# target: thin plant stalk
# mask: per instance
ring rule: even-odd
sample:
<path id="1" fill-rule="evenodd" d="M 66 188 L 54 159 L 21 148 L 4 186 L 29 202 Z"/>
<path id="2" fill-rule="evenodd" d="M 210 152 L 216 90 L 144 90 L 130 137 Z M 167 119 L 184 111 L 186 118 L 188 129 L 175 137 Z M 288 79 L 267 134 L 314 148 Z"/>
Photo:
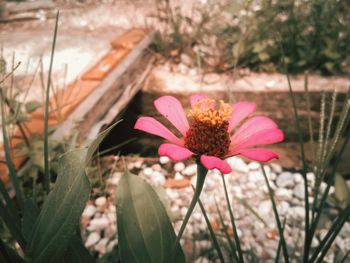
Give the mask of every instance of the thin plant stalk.
<path id="1" fill-rule="evenodd" d="M 313 236 L 315 232 L 322 213 L 328 195 L 331 187 L 331 183 L 329 183 L 326 188 L 321 198 L 320 204 L 319 207 L 318 212 L 315 219 L 312 223 L 310 230 L 310 235 Z M 350 136 L 350 132 L 347 136 L 337 157 L 331 173 L 332 181 L 333 179 L 335 174 L 341 158 L 349 142 Z"/>
<path id="2" fill-rule="evenodd" d="M 198 201 L 203 188 L 206 176 L 206 175 L 208 171 L 203 165 L 198 162 L 197 163 L 197 179 L 195 191 L 191 202 L 187 212 L 183 221 L 176 239 L 173 246 L 172 250 L 171 255 L 175 255 L 174 254 L 177 249 L 179 245 L 179 242 L 183 234 L 190 217 Z"/>
<path id="3" fill-rule="evenodd" d="M 286 263 L 289 263 L 289 259 L 287 247 L 283 232 L 283 228 L 279 217 L 276 205 L 273 194 L 273 192 L 270 185 L 264 168 L 262 164 L 261 166 L 261 170 L 262 169 L 265 180 L 268 190 L 270 199 L 272 204 L 273 210 L 275 217 L 276 222 L 280 237 L 280 240 L 284 257 Z"/>
<path id="4" fill-rule="evenodd" d="M 220 246 L 217 239 L 210 222 L 207 215 L 204 207 L 200 199 L 199 197 L 198 202 L 199 205 L 205 220 L 214 246 L 217 251 L 218 255 L 219 258 L 221 263 L 224 263 L 225 261 L 223 255 L 221 251 Z M 193 188 L 195 191 L 194 187 Z"/>
<path id="5" fill-rule="evenodd" d="M 282 240 L 280 237 L 278 245 L 275 259 L 275 263 L 279 263 L 279 259 L 282 246 Z M 286 220 L 285 218 L 283 223 L 282 230 L 282 235 L 284 234 L 285 224 L 286 224 Z"/>
<path id="6" fill-rule="evenodd" d="M 237 250 L 235 245 L 228 233 L 226 224 L 225 223 L 223 219 L 223 217 L 217 203 L 216 199 L 215 198 L 215 203 L 217 211 L 219 215 L 220 222 L 222 225 L 224 232 L 225 235 L 231 250 L 231 254 L 232 253 L 236 263 L 239 262 L 239 259 L 236 252 Z"/>
<path id="7" fill-rule="evenodd" d="M 14 165 L 11 158 L 11 151 L 10 149 L 6 126 L 6 117 L 4 103 L 4 95 L 3 90 L 0 86 L 0 94 L 1 114 L 3 139 L 3 143 L 6 161 L 9 172 L 9 176 L 12 184 L 16 192 L 16 195 L 20 206 L 23 211 L 24 205 L 24 197 L 17 175 Z"/>
<path id="8" fill-rule="evenodd" d="M 223 174 L 221 175 L 222 179 L 225 193 L 225 196 L 228 208 L 231 221 L 233 230 L 234 237 L 237 249 L 239 260 L 240 263 L 242 263 L 244 262 L 243 253 L 241 248 L 240 241 L 238 235 L 234 217 L 232 210 L 232 208 L 228 195 L 225 179 Z"/>
<path id="9" fill-rule="evenodd" d="M 322 240 L 319 245 L 315 250 L 309 262 L 314 262 L 317 258 L 319 253 L 321 252 L 321 254 L 316 262 L 322 262 L 323 257 L 326 255 L 330 247 L 346 221 L 350 215 L 350 205 L 348 205 L 342 214 L 338 216 L 338 217 L 335 221 L 326 235 Z"/>
<path id="10" fill-rule="evenodd" d="M 290 98 L 292 103 L 295 121 L 298 136 L 298 140 L 300 145 L 300 151 L 303 168 L 302 170 L 302 174 L 304 182 L 305 207 L 305 226 L 304 231 L 305 233 L 304 248 L 303 263 L 307 263 L 307 259 L 309 254 L 310 244 L 312 244 L 308 241 L 313 239 L 308 236 L 310 224 L 309 213 L 310 208 L 309 207 L 309 196 L 308 192 L 307 171 L 307 165 L 305 155 L 304 144 L 302 132 L 300 125 L 300 120 L 295 100 L 294 93 L 292 89 L 290 78 L 285 60 L 284 51 L 281 45 L 282 62 L 284 66 L 288 84 Z"/>
<path id="11" fill-rule="evenodd" d="M 45 117 L 44 124 L 45 122 L 44 135 L 44 184 L 46 192 L 49 193 L 50 191 L 50 177 L 49 156 L 49 146 L 48 137 L 49 129 L 48 125 L 49 115 L 49 100 L 50 96 L 51 78 L 52 69 L 53 65 L 54 55 L 56 43 L 58 27 L 59 11 L 57 11 L 56 18 L 53 41 L 52 45 L 50 61 L 46 91 L 45 112 Z"/>
<path id="12" fill-rule="evenodd" d="M 313 159 L 313 166 L 315 166 L 315 155 L 314 134 L 312 122 L 311 117 L 311 106 L 309 93 L 308 88 L 308 72 L 305 73 L 304 82 L 304 88 L 305 92 L 306 100 L 307 113 L 309 130 L 311 147 L 311 151 Z"/>

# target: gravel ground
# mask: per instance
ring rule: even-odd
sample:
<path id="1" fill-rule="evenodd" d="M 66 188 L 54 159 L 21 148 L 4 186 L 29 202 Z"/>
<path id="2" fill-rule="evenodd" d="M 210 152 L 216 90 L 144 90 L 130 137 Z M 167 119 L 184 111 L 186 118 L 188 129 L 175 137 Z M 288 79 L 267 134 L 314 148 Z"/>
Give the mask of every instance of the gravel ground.
<path id="1" fill-rule="evenodd" d="M 232 205 L 237 227 L 237 233 L 241 241 L 243 250 L 247 251 L 251 250 L 264 262 L 274 262 L 279 239 L 271 204 L 268 196 L 268 192 L 259 163 L 255 162 L 245 162 L 242 158 L 233 157 L 228 160 L 233 169 L 233 173 L 225 176 L 230 200 Z M 170 204 L 176 232 L 181 226 L 181 219 L 186 214 L 193 192 L 190 184 L 195 185 L 196 177 L 196 164 L 172 163 L 165 156 L 152 162 L 137 158 L 128 163 L 128 167 L 133 173 L 138 174 L 155 187 L 163 185 Z M 278 210 L 282 220 L 286 219 L 285 235 L 290 255 L 294 255 L 294 262 L 300 262 L 302 247 L 305 211 L 303 206 L 304 198 L 302 174 L 285 171 L 278 163 L 272 163 L 264 166 L 274 192 Z M 114 194 L 123 172 L 113 170 L 106 182 L 106 194 L 90 201 L 86 207 L 82 217 L 83 232 L 86 239 L 84 244 L 99 257 L 111 250 L 117 243 L 116 234 L 116 209 L 114 203 Z M 190 262 L 214 262 L 215 252 L 209 239 L 207 228 L 204 218 L 197 205 L 183 236 L 182 242 Z M 224 190 L 220 173 L 215 170 L 208 173 L 201 198 L 213 227 L 219 234 L 222 228 L 216 204 L 217 203 L 227 227 L 231 225 L 228 211 L 224 194 Z M 346 253 L 350 246 L 350 223 L 347 222 L 336 239 L 334 245 L 326 258 L 326 262 L 333 262 L 336 250 Z M 330 218 L 334 218 L 336 214 L 335 208 L 329 207 L 327 211 L 327 216 L 322 217 L 316 236 L 312 242 L 312 247 L 316 246 L 329 229 L 331 222 Z M 309 184 L 314 182 L 314 173 L 308 173 Z M 233 234 L 232 228 L 228 227 L 228 233 Z M 115 157 L 115 163 L 120 162 L 119 158 Z"/>

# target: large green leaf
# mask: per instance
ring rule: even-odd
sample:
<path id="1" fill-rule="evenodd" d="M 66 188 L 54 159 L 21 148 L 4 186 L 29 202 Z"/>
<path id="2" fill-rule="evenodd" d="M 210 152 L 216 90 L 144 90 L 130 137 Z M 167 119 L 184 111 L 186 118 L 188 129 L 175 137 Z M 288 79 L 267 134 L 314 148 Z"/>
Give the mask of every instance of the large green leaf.
<path id="1" fill-rule="evenodd" d="M 86 157 L 86 164 L 88 164 L 91 160 L 94 154 L 98 148 L 100 144 L 109 133 L 117 124 L 121 122 L 121 120 L 120 120 L 109 127 L 100 133 L 99 134 L 95 140 L 90 144 Z"/>
<path id="2" fill-rule="evenodd" d="M 29 240 L 27 248 L 27 254 L 32 258 L 33 262 L 60 262 L 79 223 L 80 216 L 89 197 L 90 189 L 90 185 L 85 173 L 85 160 L 88 149 L 81 149 L 72 151 L 62 156 L 59 161 L 58 176 L 54 189 L 49 194 L 37 219 L 33 228 L 32 234 Z"/>
<path id="3" fill-rule="evenodd" d="M 22 227 L 22 231 L 23 235 L 27 241 L 29 240 L 32 234 L 33 228 L 34 225 L 37 219 L 39 214 L 39 210 L 36 204 L 32 199 L 28 198 L 25 202 L 25 204 L 23 212 Z"/>
<path id="4" fill-rule="evenodd" d="M 120 181 L 116 195 L 117 203 L 118 241 L 121 261 L 127 263 L 140 262 L 145 263 L 152 262 L 156 263 L 163 262 L 185 262 L 185 257 L 180 247 L 175 256 L 171 257 L 171 253 L 176 236 L 166 211 L 157 195 L 150 185 L 141 178 L 128 172 L 126 172 Z"/>
<path id="5" fill-rule="evenodd" d="M 67 263 L 95 263 L 96 261 L 83 244 L 81 238 L 78 237 L 80 236 L 74 235 L 69 244 L 69 246 L 64 257 L 64 262 Z"/>

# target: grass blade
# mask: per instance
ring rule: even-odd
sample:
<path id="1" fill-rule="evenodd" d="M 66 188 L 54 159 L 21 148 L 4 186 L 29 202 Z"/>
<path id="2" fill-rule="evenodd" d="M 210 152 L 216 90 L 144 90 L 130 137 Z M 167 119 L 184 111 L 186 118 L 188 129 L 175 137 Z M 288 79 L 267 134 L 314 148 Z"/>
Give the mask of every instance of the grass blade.
<path id="1" fill-rule="evenodd" d="M 0 86 L 0 94 L 1 114 L 3 138 L 3 146 L 4 148 L 7 165 L 9 172 L 9 176 L 12 184 L 16 192 L 16 196 L 18 200 L 20 206 L 23 212 L 24 201 L 24 197 L 17 175 L 14 165 L 12 162 L 11 157 L 11 152 L 9 144 L 9 140 L 7 135 L 6 122 L 6 117 L 4 103 L 4 95 L 3 90 Z"/>
<path id="2" fill-rule="evenodd" d="M 295 121 L 296 126 L 297 130 L 298 138 L 299 143 L 303 169 L 302 170 L 302 174 L 304 182 L 305 205 L 305 227 L 304 231 L 305 233 L 304 250 L 304 254 L 303 263 L 307 263 L 307 259 L 309 254 L 309 250 L 311 245 L 312 236 L 310 239 L 309 234 L 310 219 L 309 218 L 309 196 L 308 192 L 307 171 L 307 165 L 305 155 L 303 136 L 302 131 L 300 127 L 300 120 L 295 100 L 294 93 L 292 89 L 290 78 L 285 60 L 284 51 L 281 45 L 282 62 L 284 66 L 288 84 L 290 98 L 292 103 Z"/>
<path id="3" fill-rule="evenodd" d="M 20 226 L 17 219 L 13 217 L 13 215 L 9 213 L 9 211 L 0 200 L 0 216 L 1 218 L 4 222 L 15 240 L 16 240 L 22 249 L 24 250 L 26 246 L 26 242 L 21 232 Z"/>
<path id="4" fill-rule="evenodd" d="M 59 11 L 57 11 L 56 18 L 53 41 L 52 45 L 50 61 L 46 91 L 45 106 L 45 113 L 44 126 L 45 124 L 44 133 L 44 185 L 47 193 L 51 192 L 50 191 L 50 177 L 49 156 L 49 148 L 48 137 L 49 129 L 48 125 L 49 113 L 49 101 L 50 97 L 51 77 L 52 69 L 54 57 L 55 48 L 56 44 L 58 25 L 59 13 Z"/>
<path id="5" fill-rule="evenodd" d="M 222 254 L 220 247 L 220 246 L 217 239 L 210 222 L 207 215 L 204 207 L 199 197 L 198 202 L 198 203 L 200 207 L 205 220 L 212 240 L 215 248 L 216 249 L 221 263 L 224 263 L 225 261 Z M 193 186 L 191 187 L 195 190 Z"/>
<path id="6" fill-rule="evenodd" d="M 229 200 L 226 184 L 225 179 L 223 174 L 221 175 L 225 192 L 225 196 L 229 212 L 232 226 L 234 235 L 235 242 L 235 246 L 236 244 L 239 260 L 240 263 L 244 262 L 243 253 L 241 247 L 239 238 L 237 232 L 235 221 L 232 210 L 232 207 Z"/>
<path id="7" fill-rule="evenodd" d="M 280 237 L 278 245 L 275 259 L 275 263 L 279 263 L 280 262 L 279 259 L 282 246 L 282 240 Z M 285 218 L 283 223 L 282 230 L 282 234 L 284 234 L 285 224 L 286 224 L 286 220 Z"/>
<path id="8" fill-rule="evenodd" d="M 342 227 L 350 215 L 350 205 L 348 205 L 340 214 L 336 220 L 334 222 L 330 229 L 322 240 L 319 245 L 315 250 L 309 262 L 314 262 L 317 258 L 319 253 L 321 252 L 320 256 L 316 262 L 322 262 L 323 257 L 326 255 L 329 249 L 337 235 L 340 231 Z"/>
<path id="9" fill-rule="evenodd" d="M 285 261 L 287 263 L 289 263 L 289 259 L 287 247 L 286 242 L 284 238 L 283 232 L 283 228 L 279 217 L 276 205 L 273 194 L 273 192 L 270 185 L 265 171 L 263 165 L 261 165 L 261 169 L 262 169 L 266 184 L 268 188 L 269 196 L 272 203 L 274 215 L 275 215 L 276 222 L 278 229 L 280 237 L 281 244 Z"/>
<path id="10" fill-rule="evenodd" d="M 219 215 L 220 221 L 223 228 L 224 232 L 225 235 L 231 250 L 232 255 L 233 254 L 235 261 L 235 263 L 239 262 L 239 260 L 237 254 L 237 250 L 235 245 L 231 239 L 227 230 L 227 227 L 223 219 L 223 217 L 217 203 L 216 199 L 215 198 L 215 203 L 217 211 Z"/>

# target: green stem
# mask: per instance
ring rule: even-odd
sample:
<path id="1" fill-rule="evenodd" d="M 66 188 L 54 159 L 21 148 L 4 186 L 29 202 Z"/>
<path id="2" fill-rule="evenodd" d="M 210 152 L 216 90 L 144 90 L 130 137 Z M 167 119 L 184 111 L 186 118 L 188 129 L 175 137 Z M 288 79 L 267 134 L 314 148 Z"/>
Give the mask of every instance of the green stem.
<path id="1" fill-rule="evenodd" d="M 233 230 L 234 237 L 238 254 L 239 258 L 239 262 L 242 263 L 244 262 L 243 253 L 241 248 L 240 241 L 238 235 L 234 217 L 233 215 L 232 206 L 229 200 L 226 184 L 225 179 L 223 174 L 221 174 L 225 192 L 225 196 L 227 203 L 228 208 Z"/>
<path id="2" fill-rule="evenodd" d="M 217 239 L 214 231 L 209 220 L 204 207 L 199 197 L 198 202 L 198 203 L 201 209 L 207 225 L 210 233 L 211 238 L 213 242 L 214 246 L 217 251 L 218 255 L 219 258 L 221 263 L 224 263 L 225 261 L 223 255 L 221 251 L 220 246 Z"/>
<path id="3" fill-rule="evenodd" d="M 51 53 L 49 70 L 48 74 L 48 78 L 46 90 L 45 114 L 44 123 L 44 184 L 47 195 L 50 191 L 50 183 L 51 179 L 50 177 L 49 156 L 49 143 L 48 139 L 49 135 L 48 133 L 49 127 L 48 128 L 49 116 L 49 108 L 50 90 L 52 79 L 51 81 L 51 76 L 53 64 L 55 49 L 57 36 L 58 26 L 59 11 L 57 11 L 56 18 L 53 41 L 52 46 Z"/>
<path id="4" fill-rule="evenodd" d="M 272 204 L 273 210 L 275 217 L 276 222 L 280 237 L 280 242 L 282 247 L 282 251 L 284 256 L 284 259 L 286 263 L 289 263 L 289 258 L 288 254 L 287 245 L 284 236 L 284 229 L 281 223 L 276 205 L 274 198 L 274 194 L 272 189 L 270 185 L 264 168 L 262 164 L 261 167 L 265 181 L 266 184 L 268 189 L 270 199 Z"/>
<path id="5" fill-rule="evenodd" d="M 203 165 L 198 162 L 197 165 L 197 179 L 195 191 L 191 202 L 180 229 L 176 239 L 174 243 L 171 255 L 175 255 L 175 251 L 178 249 L 179 243 L 180 240 L 184 232 L 185 228 L 194 209 L 199 199 L 201 192 L 203 188 L 204 182 L 208 171 Z"/>

